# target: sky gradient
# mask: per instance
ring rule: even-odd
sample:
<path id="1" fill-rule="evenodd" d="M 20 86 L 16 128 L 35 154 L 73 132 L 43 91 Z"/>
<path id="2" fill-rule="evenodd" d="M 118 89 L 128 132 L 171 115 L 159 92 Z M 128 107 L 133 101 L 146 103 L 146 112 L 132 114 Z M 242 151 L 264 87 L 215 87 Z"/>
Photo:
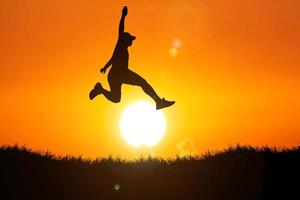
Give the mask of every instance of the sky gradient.
<path id="1" fill-rule="evenodd" d="M 266 145 L 282 147 L 298 145 L 300 141 L 300 2 L 296 0 L 227 0 L 196 0 L 137 1 L 62 0 L 42 1 L 0 0 L 0 99 L 0 145 L 14 144 L 25 145 L 33 149 L 46 150 L 62 155 L 69 154 L 91 157 L 114 155 L 130 158 L 145 152 L 158 156 L 169 157 L 184 153 L 200 153 L 209 150 L 217 150 L 234 144 Z M 121 136 L 119 129 L 120 115 L 126 106 L 138 100 L 152 101 L 139 87 L 123 86 L 121 103 L 113 104 L 101 96 L 92 102 L 88 99 L 88 93 L 96 81 L 100 81 L 108 89 L 107 78 L 98 71 L 110 57 L 116 43 L 119 19 L 123 5 L 128 5 L 129 12 L 125 22 L 125 30 L 138 37 L 129 49 L 130 55 L 129 65 L 132 70 L 142 75 L 157 91 L 159 95 L 176 100 L 176 105 L 164 110 L 167 121 L 167 130 L 164 138 L 158 145 L 150 149 L 136 149 L 128 145 Z M 180 41 L 176 56 L 169 53 L 175 41 Z"/>

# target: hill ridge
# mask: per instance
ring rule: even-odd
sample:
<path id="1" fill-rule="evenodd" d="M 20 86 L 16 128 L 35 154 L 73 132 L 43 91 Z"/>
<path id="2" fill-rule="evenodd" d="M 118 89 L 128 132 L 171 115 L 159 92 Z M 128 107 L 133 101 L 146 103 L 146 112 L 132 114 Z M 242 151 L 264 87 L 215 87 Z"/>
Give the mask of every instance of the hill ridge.
<path id="1" fill-rule="evenodd" d="M 11 146 L 0 146 L 1 180 L 2 195 L 10 197 L 6 199 L 129 199 L 246 199 L 289 199 L 298 194 L 300 161 L 300 146 L 282 149 L 266 147 L 237 146 L 216 152 L 209 152 L 196 157 L 178 157 L 172 160 L 167 160 L 153 157 L 143 158 L 133 161 L 110 157 L 91 160 L 82 157 L 62 156 L 56 156 L 48 152 L 41 152 L 33 151 L 25 147 Z"/>

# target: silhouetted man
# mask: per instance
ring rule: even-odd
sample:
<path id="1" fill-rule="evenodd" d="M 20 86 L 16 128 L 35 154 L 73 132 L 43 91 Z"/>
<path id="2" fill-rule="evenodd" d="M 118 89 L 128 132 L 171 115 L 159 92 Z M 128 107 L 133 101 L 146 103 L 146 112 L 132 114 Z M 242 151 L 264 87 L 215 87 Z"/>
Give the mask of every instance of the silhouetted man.
<path id="1" fill-rule="evenodd" d="M 128 11 L 126 5 L 122 11 L 122 15 L 119 26 L 119 34 L 117 43 L 111 58 L 107 63 L 100 71 L 101 73 L 105 73 L 108 68 L 112 65 L 108 75 L 108 80 L 110 87 L 110 91 L 103 88 L 101 84 L 97 82 L 94 87 L 91 91 L 89 95 L 90 99 L 94 99 L 98 95 L 103 94 L 107 99 L 115 103 L 120 102 L 121 96 L 121 85 L 123 84 L 136 85 L 142 87 L 143 91 L 151 97 L 156 103 L 156 109 L 161 109 L 173 105 L 176 101 L 168 101 L 163 98 L 160 98 L 151 86 L 140 76 L 134 72 L 128 69 L 128 62 L 129 58 L 128 47 L 131 46 L 133 41 L 136 37 L 127 32 L 124 32 L 124 25 L 125 17 Z"/>

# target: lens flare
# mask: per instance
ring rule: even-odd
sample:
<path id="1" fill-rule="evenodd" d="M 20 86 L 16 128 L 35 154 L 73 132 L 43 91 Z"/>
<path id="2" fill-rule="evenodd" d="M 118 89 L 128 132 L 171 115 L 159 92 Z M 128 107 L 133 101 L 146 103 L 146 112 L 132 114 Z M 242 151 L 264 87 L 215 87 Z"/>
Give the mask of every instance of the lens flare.
<path id="1" fill-rule="evenodd" d="M 170 48 L 169 52 L 169 56 L 172 57 L 176 57 L 178 55 L 178 51 L 177 48 Z"/>

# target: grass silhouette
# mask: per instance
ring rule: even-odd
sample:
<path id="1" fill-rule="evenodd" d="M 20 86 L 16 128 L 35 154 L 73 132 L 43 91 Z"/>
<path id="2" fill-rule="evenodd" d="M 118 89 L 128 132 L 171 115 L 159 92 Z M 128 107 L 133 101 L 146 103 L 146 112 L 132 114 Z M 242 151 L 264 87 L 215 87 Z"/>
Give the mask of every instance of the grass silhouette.
<path id="1" fill-rule="evenodd" d="M 124 160 L 120 158 L 100 158 L 93 160 L 85 159 L 81 157 L 63 156 L 56 156 L 48 152 L 43 153 L 29 150 L 25 147 L 11 146 L 1 146 L 0 150 L 1 196 L 5 199 L 122 199 L 228 199 L 246 200 L 251 199 L 294 199 L 300 196 L 299 192 L 300 146 L 288 149 L 280 149 L 265 147 L 237 146 L 228 148 L 218 152 L 208 152 L 200 156 L 192 157 L 180 157 L 170 160 L 152 157 L 142 158 L 135 160 Z"/>

